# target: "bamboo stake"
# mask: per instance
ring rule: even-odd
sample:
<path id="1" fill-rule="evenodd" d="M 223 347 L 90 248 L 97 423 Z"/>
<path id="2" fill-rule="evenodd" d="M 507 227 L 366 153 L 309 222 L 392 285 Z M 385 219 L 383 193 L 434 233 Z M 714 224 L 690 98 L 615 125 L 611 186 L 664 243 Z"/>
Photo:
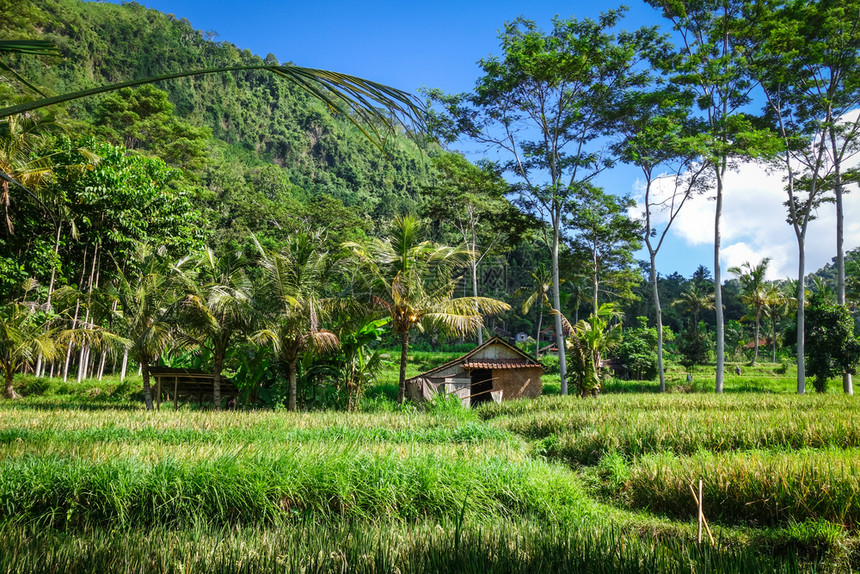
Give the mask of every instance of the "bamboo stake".
<path id="1" fill-rule="evenodd" d="M 688 485 L 695 502 L 696 502 L 698 510 L 698 542 L 702 543 L 702 526 L 703 523 L 712 545 L 714 544 L 714 539 L 704 514 L 703 509 L 703 488 L 702 481 L 700 478 L 699 485 L 699 493 L 698 498 L 692 485 Z"/>
<path id="2" fill-rule="evenodd" d="M 703 512 L 703 484 L 701 479 L 699 480 L 698 499 L 698 541 L 701 545 L 702 539 L 702 528 L 704 515 Z"/>

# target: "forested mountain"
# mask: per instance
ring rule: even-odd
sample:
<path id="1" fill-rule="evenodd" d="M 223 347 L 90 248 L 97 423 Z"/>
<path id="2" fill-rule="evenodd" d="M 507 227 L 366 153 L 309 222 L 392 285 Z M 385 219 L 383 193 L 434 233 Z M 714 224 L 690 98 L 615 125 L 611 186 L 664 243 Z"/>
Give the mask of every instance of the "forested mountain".
<path id="1" fill-rule="evenodd" d="M 207 128 L 211 134 L 197 134 L 206 140 L 207 161 L 195 167 L 197 182 L 212 194 L 204 195 L 221 216 L 219 221 L 212 221 L 213 228 L 250 228 L 258 232 L 265 224 L 245 210 L 273 211 L 275 218 L 287 216 L 278 213 L 277 204 L 289 206 L 296 202 L 305 205 L 322 194 L 351 206 L 360 206 L 368 224 L 412 207 L 420 186 L 426 179 L 425 158 L 415 144 L 405 138 L 391 138 L 384 155 L 346 119 L 333 117 L 324 105 L 295 86 L 265 71 L 251 71 L 210 75 L 160 82 L 155 87 L 165 90 L 178 118 L 196 128 Z M 216 42 L 212 34 L 195 30 L 189 21 L 130 3 L 120 5 L 70 0 L 49 0 L 34 4 L 3 0 L 0 33 L 5 38 L 41 38 L 53 41 L 62 51 L 64 59 L 39 59 L 23 56 L 13 60 L 17 71 L 54 94 L 175 71 L 264 62 L 262 58 L 227 42 Z M 82 99 L 65 108 L 69 117 L 85 124 L 104 124 L 106 96 Z M 269 225 L 286 225 L 268 215 Z M 277 63 L 270 53 L 264 63 Z"/>

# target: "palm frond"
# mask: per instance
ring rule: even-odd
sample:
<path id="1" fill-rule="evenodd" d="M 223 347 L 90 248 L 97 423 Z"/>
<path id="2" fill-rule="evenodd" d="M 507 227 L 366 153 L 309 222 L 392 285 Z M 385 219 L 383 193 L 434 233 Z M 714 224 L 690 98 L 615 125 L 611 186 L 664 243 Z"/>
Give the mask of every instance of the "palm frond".
<path id="1" fill-rule="evenodd" d="M 340 346 L 340 342 L 337 336 L 330 331 L 324 330 L 312 332 L 310 335 L 312 347 L 319 351 L 327 351 L 335 349 Z"/>
<path id="2" fill-rule="evenodd" d="M 259 64 L 211 68 L 179 72 L 111 84 L 23 103 L 0 109 L 0 118 L 22 113 L 98 94 L 160 81 L 193 76 L 257 70 L 270 72 L 295 84 L 315 98 L 325 103 L 333 112 L 340 113 L 376 145 L 382 149 L 384 142 L 376 126 L 384 126 L 389 130 L 393 128 L 392 117 L 408 130 L 411 123 L 423 129 L 423 111 L 421 102 L 414 96 L 404 91 L 355 76 L 324 70 L 288 65 L 276 65 Z"/>

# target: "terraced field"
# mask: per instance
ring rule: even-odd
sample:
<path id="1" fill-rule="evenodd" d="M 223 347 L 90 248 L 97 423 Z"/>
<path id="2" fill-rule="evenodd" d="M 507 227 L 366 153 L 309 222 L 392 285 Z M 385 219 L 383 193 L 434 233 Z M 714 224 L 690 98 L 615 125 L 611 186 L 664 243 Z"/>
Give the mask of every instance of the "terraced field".
<path id="1" fill-rule="evenodd" d="M 0 403 L 0 571 L 223 572 L 393 572 L 733 572 L 852 571 L 858 568 L 860 409 L 852 397 L 761 394 L 608 394 L 589 400 L 552 396 L 467 410 L 441 402 L 421 412 L 414 409 L 358 413 L 219 412 L 167 409 L 150 414 L 106 391 L 91 399 L 57 394 Z M 696 507 L 688 487 L 703 479 L 706 512 L 716 542 L 696 542 Z"/>

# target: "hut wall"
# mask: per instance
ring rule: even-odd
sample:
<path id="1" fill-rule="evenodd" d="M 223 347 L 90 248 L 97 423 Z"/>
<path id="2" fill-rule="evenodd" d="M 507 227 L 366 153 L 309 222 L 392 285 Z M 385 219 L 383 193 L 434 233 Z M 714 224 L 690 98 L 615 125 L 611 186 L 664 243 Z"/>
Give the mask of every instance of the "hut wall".
<path id="1" fill-rule="evenodd" d="M 470 388 L 471 382 L 469 373 L 459 365 L 453 365 L 424 377 L 418 377 L 408 380 L 406 392 L 407 398 L 414 401 L 423 401 L 432 400 L 432 396 L 437 392 L 444 394 L 454 394 L 460 397 L 465 407 L 470 405 Z"/>
<path id="2" fill-rule="evenodd" d="M 508 369 L 497 369 L 493 370 L 493 377 L 497 386 L 503 390 L 502 400 L 510 400 L 520 398 L 535 398 L 541 395 L 542 391 L 542 386 L 541 377 L 543 370 L 539 367 L 530 367 L 532 368 Z"/>

